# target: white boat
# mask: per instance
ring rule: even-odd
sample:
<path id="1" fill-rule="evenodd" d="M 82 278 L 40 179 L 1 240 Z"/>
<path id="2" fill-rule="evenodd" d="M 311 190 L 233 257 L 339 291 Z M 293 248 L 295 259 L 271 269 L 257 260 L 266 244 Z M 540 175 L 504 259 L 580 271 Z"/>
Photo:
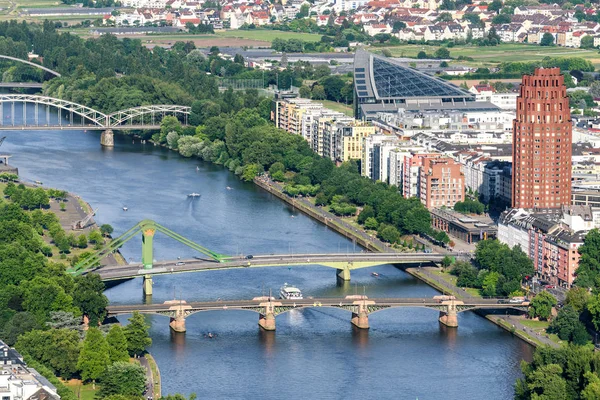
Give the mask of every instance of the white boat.
<path id="1" fill-rule="evenodd" d="M 226 188 L 227 190 L 231 190 L 232 188 L 228 186 Z"/>
<path id="2" fill-rule="evenodd" d="M 126 207 L 121 208 L 124 210 L 122 211 L 126 211 L 129 209 Z"/>
<path id="3" fill-rule="evenodd" d="M 199 171 L 199 167 L 197 165 L 196 170 L 197 171 Z"/>
<path id="4" fill-rule="evenodd" d="M 192 197 L 193 198 L 202 196 L 198 193 L 193 192 L 193 193 L 188 194 L 188 197 Z"/>
<path id="5" fill-rule="evenodd" d="M 280 292 L 280 298 L 285 299 L 292 299 L 294 300 L 299 299 L 303 299 L 303 296 L 301 290 L 293 286 L 289 285 L 286 283 L 281 287 Z"/>

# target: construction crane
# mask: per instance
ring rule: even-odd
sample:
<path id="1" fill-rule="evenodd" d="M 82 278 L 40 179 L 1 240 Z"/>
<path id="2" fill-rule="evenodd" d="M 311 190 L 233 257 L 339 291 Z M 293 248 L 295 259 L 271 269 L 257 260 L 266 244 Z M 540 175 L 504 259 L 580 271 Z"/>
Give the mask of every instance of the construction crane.
<path id="1" fill-rule="evenodd" d="M 82 230 L 86 228 L 89 222 L 99 209 L 95 209 L 97 210 L 94 210 L 88 215 L 83 219 L 78 221 L 72 226 L 73 230 Z"/>

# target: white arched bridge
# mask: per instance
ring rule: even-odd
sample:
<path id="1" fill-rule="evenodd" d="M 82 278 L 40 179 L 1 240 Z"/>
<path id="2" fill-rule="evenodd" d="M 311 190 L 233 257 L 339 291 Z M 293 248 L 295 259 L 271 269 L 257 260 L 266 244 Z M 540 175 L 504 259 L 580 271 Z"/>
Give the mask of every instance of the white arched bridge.
<path id="1" fill-rule="evenodd" d="M 124 130 L 159 129 L 162 118 L 168 115 L 176 116 L 184 125 L 188 125 L 188 117 L 191 111 L 191 107 L 176 105 L 146 105 L 122 110 L 108 114 L 74 102 L 50 97 L 32 94 L 0 94 L 0 130 L 30 130 L 49 129 Z"/>

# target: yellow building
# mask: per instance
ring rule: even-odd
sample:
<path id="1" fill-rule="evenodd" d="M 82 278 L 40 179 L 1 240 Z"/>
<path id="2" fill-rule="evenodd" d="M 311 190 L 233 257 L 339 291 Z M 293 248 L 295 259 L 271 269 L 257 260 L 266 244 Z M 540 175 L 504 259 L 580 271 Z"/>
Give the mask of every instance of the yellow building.
<path id="1" fill-rule="evenodd" d="M 358 160 L 362 158 L 363 152 L 363 147 L 364 139 L 369 136 L 375 134 L 375 128 L 372 124 L 357 120 L 352 123 L 353 124 L 348 125 L 343 128 L 342 145 L 343 150 L 342 155 L 342 161 L 347 161 L 353 159 Z"/>

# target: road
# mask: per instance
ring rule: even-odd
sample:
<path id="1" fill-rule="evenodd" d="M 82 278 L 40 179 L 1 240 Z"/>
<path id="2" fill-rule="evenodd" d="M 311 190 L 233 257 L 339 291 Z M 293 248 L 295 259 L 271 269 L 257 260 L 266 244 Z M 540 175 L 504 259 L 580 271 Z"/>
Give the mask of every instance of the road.
<path id="1" fill-rule="evenodd" d="M 148 274 L 152 275 L 238 268 L 299 265 L 318 265 L 329 264 L 334 268 L 338 267 L 335 263 L 340 263 L 339 268 L 343 268 L 342 263 L 357 263 L 349 266 L 350 270 L 383 264 L 417 263 L 440 262 L 446 254 L 424 253 L 346 253 L 342 254 L 294 254 L 272 255 L 254 255 L 251 260 L 244 257 L 232 257 L 223 262 L 199 259 L 176 260 L 155 262 L 152 269 L 144 269 L 142 263 L 135 263 L 122 266 L 116 265 L 96 268 L 93 272 L 98 273 L 103 280 L 116 280 L 142 276 Z"/>

